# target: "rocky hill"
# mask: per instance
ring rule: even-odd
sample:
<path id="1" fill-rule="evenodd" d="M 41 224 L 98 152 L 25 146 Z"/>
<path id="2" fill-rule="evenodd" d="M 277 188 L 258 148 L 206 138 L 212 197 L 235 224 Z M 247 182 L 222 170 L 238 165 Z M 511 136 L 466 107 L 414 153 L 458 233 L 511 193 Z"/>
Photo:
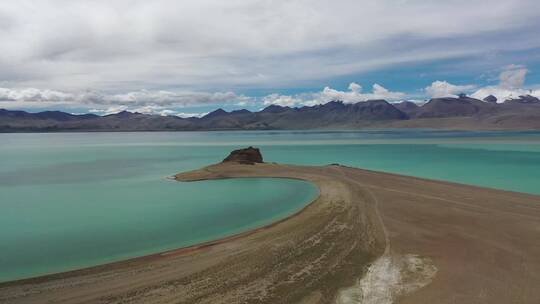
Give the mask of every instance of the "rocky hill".
<path id="1" fill-rule="evenodd" d="M 224 163 L 229 162 L 234 162 L 242 164 L 248 164 L 263 163 L 263 158 L 261 153 L 259 149 L 250 146 L 250 147 L 242 149 L 235 150 L 230 153 L 223 161 Z"/>

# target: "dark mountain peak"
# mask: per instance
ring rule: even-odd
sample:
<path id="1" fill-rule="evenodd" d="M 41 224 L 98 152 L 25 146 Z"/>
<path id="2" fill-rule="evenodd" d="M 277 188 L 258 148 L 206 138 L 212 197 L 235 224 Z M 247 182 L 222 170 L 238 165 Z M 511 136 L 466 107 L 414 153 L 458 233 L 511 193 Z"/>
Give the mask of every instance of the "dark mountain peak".
<path id="1" fill-rule="evenodd" d="M 202 117 L 204 119 L 213 118 L 223 116 L 228 114 L 230 114 L 221 108 L 217 108 L 219 109 L 213 111 Z"/>
<path id="2" fill-rule="evenodd" d="M 490 95 L 486 97 L 482 100 L 489 103 L 497 103 L 497 99 L 494 95 Z"/>
<path id="3" fill-rule="evenodd" d="M 320 108 L 320 109 L 328 111 L 342 109 L 346 107 L 346 105 L 342 102 L 344 101 L 334 100 L 336 101 L 331 101 L 327 103 L 315 106 L 315 108 Z"/>
<path id="4" fill-rule="evenodd" d="M 382 99 L 374 99 L 356 103 L 352 105 L 352 111 L 359 117 L 366 120 L 374 120 L 403 119 L 407 119 L 408 115 L 395 107 L 393 105 Z"/>
<path id="5" fill-rule="evenodd" d="M 332 107 L 339 107 L 344 106 L 344 102 L 340 100 L 334 100 L 332 101 L 331 101 L 321 105 L 321 106 Z"/>
<path id="6" fill-rule="evenodd" d="M 235 110 L 230 113 L 231 114 L 251 114 L 252 112 L 246 109 L 241 109 L 239 110 Z"/>
<path id="7" fill-rule="evenodd" d="M 290 110 L 291 108 L 286 106 L 274 105 L 273 104 L 268 106 L 261 111 L 261 113 L 281 113 Z"/>

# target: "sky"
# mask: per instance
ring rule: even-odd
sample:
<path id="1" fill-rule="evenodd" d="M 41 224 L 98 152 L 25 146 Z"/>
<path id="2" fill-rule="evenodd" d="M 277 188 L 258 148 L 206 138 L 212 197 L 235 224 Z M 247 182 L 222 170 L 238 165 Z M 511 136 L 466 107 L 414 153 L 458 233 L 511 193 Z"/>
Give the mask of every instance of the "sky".
<path id="1" fill-rule="evenodd" d="M 337 99 L 349 103 L 373 99 L 424 101 L 436 97 L 454 96 L 462 92 L 480 99 L 493 93 L 500 101 L 525 94 L 540 96 L 540 1 L 536 0 L 450 0 L 442 1 L 420 0 L 290 0 L 286 1 L 252 0 L 213 1 L 209 0 L 157 1 L 120 0 L 94 1 L 68 0 L 0 1 L 0 108 L 19 109 L 35 112 L 45 110 L 60 110 L 73 113 L 109 114 L 125 110 L 161 115 L 200 116 L 220 107 L 229 110 L 244 108 L 258 110 L 272 104 L 287 106 L 315 105 Z"/>

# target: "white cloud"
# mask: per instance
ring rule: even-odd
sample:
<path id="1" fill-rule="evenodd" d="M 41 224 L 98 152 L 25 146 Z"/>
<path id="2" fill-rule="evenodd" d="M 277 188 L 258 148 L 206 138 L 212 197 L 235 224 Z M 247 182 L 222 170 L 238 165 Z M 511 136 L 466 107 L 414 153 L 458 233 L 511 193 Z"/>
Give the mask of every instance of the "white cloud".
<path id="1" fill-rule="evenodd" d="M 362 86 L 354 82 L 351 82 L 348 87 L 349 91 L 342 91 L 326 87 L 320 92 L 312 93 L 305 93 L 292 96 L 288 95 L 271 94 L 266 96 L 262 99 L 264 105 L 268 105 L 272 104 L 291 107 L 301 105 L 313 106 L 319 104 L 324 104 L 331 101 L 342 101 L 345 103 L 353 103 L 376 99 L 384 99 L 390 101 L 399 100 L 405 98 L 406 94 L 401 92 L 392 92 L 378 84 L 373 84 L 371 93 L 362 93 Z"/>
<path id="2" fill-rule="evenodd" d="M 490 95 L 497 97 L 497 102 L 501 103 L 508 99 L 517 98 L 523 95 L 530 95 L 540 97 L 540 89 L 528 89 L 524 88 L 526 77 L 528 70 L 526 67 L 519 65 L 511 65 L 504 68 L 499 75 L 499 85 L 482 87 L 472 94 L 473 98 L 482 99 Z"/>
<path id="3" fill-rule="evenodd" d="M 374 84 L 373 87 L 373 99 L 377 99 L 396 100 L 401 99 L 405 97 L 405 93 L 399 92 L 392 92 L 378 84 Z"/>
<path id="4" fill-rule="evenodd" d="M 286 95 L 282 95 L 274 93 L 266 96 L 262 99 L 264 105 L 266 106 L 271 105 L 275 105 L 293 107 L 297 105 L 302 103 L 303 101 L 302 99 L 291 96 Z"/>
<path id="5" fill-rule="evenodd" d="M 465 93 L 475 88 L 475 85 L 455 85 L 450 83 L 446 81 L 442 81 L 436 80 L 429 86 L 424 89 L 427 95 L 433 98 L 450 97 L 454 97 L 461 93 Z"/>
<path id="6" fill-rule="evenodd" d="M 75 98 L 73 95 L 68 93 L 45 89 L 47 90 L 41 90 L 33 88 L 17 89 L 0 88 L 0 101 L 27 101 L 31 102 L 38 101 L 42 101 L 46 102 L 51 101 L 71 101 Z"/>
<path id="7" fill-rule="evenodd" d="M 333 89 L 329 87 L 325 87 L 321 93 L 315 95 L 315 100 L 319 103 L 326 103 L 326 102 L 339 100 L 348 103 L 354 103 L 369 100 L 377 99 L 396 100 L 404 98 L 405 94 L 401 92 L 392 92 L 378 84 L 374 84 L 372 87 L 372 93 L 362 93 L 362 88 L 359 84 L 352 82 L 349 86 L 349 91 L 341 91 Z"/>
<path id="8" fill-rule="evenodd" d="M 140 105 L 151 104 L 168 105 L 185 106 L 207 104 L 230 103 L 241 103 L 245 104 L 251 99 L 242 95 L 238 95 L 233 92 L 218 92 L 214 93 L 198 92 L 181 92 L 179 93 L 167 91 L 158 91 L 140 90 L 142 91 L 128 92 L 130 93 L 112 95 L 106 96 L 99 101 L 103 103 L 134 104 L 142 104 Z"/>
<path id="9" fill-rule="evenodd" d="M 18 106 L 20 107 L 37 106 L 42 102 L 42 106 L 50 106 L 56 103 L 90 108 L 92 113 L 111 114 L 126 110 L 134 111 L 147 114 L 175 115 L 171 113 L 161 111 L 177 108 L 206 105 L 221 105 L 226 104 L 244 107 L 259 101 L 266 106 L 272 104 L 292 107 L 302 105 L 312 105 L 324 103 L 335 100 L 340 100 L 346 103 L 352 103 L 374 99 L 385 99 L 389 101 L 403 99 L 406 95 L 401 92 L 392 92 L 378 84 L 374 84 L 371 93 L 363 93 L 362 88 L 359 84 L 352 82 L 349 86 L 349 91 L 341 91 L 326 87 L 320 92 L 292 95 L 270 94 L 260 99 L 230 92 L 175 92 L 162 90 L 156 91 L 144 90 L 115 94 L 108 94 L 96 91 L 87 91 L 80 93 L 72 93 L 49 90 L 41 90 L 33 88 L 14 89 L 0 88 L 0 102 L 4 105 L 9 104 L 11 108 Z"/>
<path id="10" fill-rule="evenodd" d="M 352 92 L 356 93 L 360 93 L 362 90 L 362 86 L 354 82 L 351 82 L 348 87 L 348 89 Z"/>
<path id="11" fill-rule="evenodd" d="M 34 88 L 11 89 L 7 88 L 0 88 L 0 102 L 19 102 L 22 106 L 26 103 L 46 102 L 49 103 L 53 102 L 70 103 L 84 105 L 112 105 L 149 106 L 166 106 L 185 107 L 197 105 L 227 104 L 246 105 L 253 100 L 252 98 L 232 92 L 217 92 L 213 93 L 203 92 L 174 92 L 161 90 L 157 91 L 145 90 L 136 91 L 119 94 L 107 94 L 94 91 L 89 91 L 81 93 L 72 93 L 50 90 L 41 90 Z"/>
<path id="12" fill-rule="evenodd" d="M 499 86 L 503 88 L 521 88 L 523 87 L 528 70 L 521 66 L 512 65 L 507 67 L 501 72 L 499 76 L 500 82 Z"/>

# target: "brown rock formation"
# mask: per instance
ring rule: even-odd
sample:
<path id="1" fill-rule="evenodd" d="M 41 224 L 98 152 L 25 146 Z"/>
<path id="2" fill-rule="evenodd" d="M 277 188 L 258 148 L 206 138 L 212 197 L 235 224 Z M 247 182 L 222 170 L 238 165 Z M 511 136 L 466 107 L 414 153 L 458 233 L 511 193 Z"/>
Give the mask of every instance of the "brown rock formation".
<path id="1" fill-rule="evenodd" d="M 263 159 L 259 149 L 250 146 L 250 147 L 242 149 L 235 150 L 230 153 L 222 162 L 235 162 L 243 164 L 249 164 L 253 165 L 255 163 L 263 163 Z"/>

